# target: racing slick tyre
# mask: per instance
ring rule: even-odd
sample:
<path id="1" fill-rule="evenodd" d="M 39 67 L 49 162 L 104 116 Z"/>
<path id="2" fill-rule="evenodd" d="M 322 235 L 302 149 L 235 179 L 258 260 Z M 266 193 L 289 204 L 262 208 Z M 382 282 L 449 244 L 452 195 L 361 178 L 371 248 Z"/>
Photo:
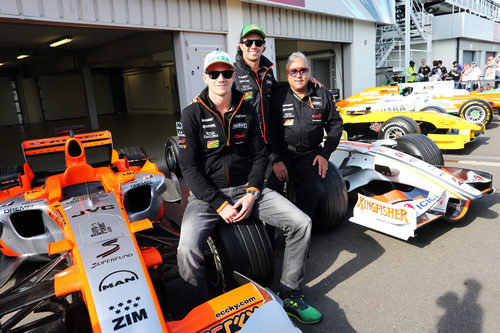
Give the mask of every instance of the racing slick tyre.
<path id="1" fill-rule="evenodd" d="M 427 106 L 423 108 L 419 111 L 434 111 L 440 113 L 448 114 L 448 112 L 442 108 L 438 106 Z"/>
<path id="2" fill-rule="evenodd" d="M 422 134 L 415 133 L 403 136 L 396 139 L 397 144 L 394 149 L 405 153 L 420 159 L 434 166 L 439 167 L 444 166 L 444 161 L 443 156 L 441 151 L 432 139 Z"/>
<path id="3" fill-rule="evenodd" d="M 264 286 L 272 284 L 274 273 L 273 254 L 270 241 L 263 223 L 250 217 L 249 219 L 233 224 L 224 223 L 223 221 L 219 222 L 206 243 L 208 244 L 205 254 L 206 270 L 207 280 L 212 287 L 218 290 L 226 291 L 238 286 L 234 278 L 233 271 L 237 271 Z"/>
<path id="4" fill-rule="evenodd" d="M 175 176 L 181 177 L 181 170 L 179 164 L 178 136 L 173 136 L 168 138 L 165 144 L 164 153 L 165 151 L 165 159 L 167 167 L 169 171 L 177 175 Z"/>
<path id="5" fill-rule="evenodd" d="M 134 166 L 138 166 L 142 167 L 148 158 L 148 157 L 147 153 L 143 147 L 139 146 L 132 146 L 128 147 L 122 148 L 118 150 L 119 158 L 121 158 L 126 157 L 129 162 L 129 165 Z"/>
<path id="6" fill-rule="evenodd" d="M 342 223 L 348 207 L 348 197 L 346 185 L 341 173 L 335 165 L 329 162 L 327 173 L 325 177 L 324 187 L 322 191 L 322 196 L 318 204 L 313 220 L 313 230 L 318 231 L 329 231 L 334 229 Z"/>
<path id="7" fill-rule="evenodd" d="M 335 165 L 329 162 L 327 172 L 323 184 L 319 201 L 318 202 L 312 222 L 314 232 L 319 232 L 332 231 L 342 223 L 348 207 L 348 197 L 347 188 L 341 173 Z M 286 197 L 293 202 L 294 202 L 296 188 L 293 182 L 290 182 L 287 187 L 286 192 Z"/>
<path id="8" fill-rule="evenodd" d="M 411 118 L 404 116 L 399 116 L 390 119 L 383 123 L 377 136 L 381 139 L 390 139 L 394 140 L 399 137 L 413 133 L 421 133 L 419 125 Z"/>
<path id="9" fill-rule="evenodd" d="M 482 123 L 486 126 L 490 123 L 493 117 L 493 110 L 490 104 L 483 100 L 479 99 L 473 99 L 466 102 L 460 107 L 459 112 L 459 116 L 469 122 L 474 123 L 478 122 Z"/>

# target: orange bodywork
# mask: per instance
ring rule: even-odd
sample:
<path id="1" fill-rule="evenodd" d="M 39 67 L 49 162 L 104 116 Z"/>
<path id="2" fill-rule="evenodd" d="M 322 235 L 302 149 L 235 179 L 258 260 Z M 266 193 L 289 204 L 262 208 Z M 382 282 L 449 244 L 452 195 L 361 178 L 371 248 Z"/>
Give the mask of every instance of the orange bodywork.
<path id="1" fill-rule="evenodd" d="M 122 202 L 120 189 L 122 184 L 135 180 L 137 173 L 162 174 L 154 163 L 148 160 L 141 166 L 130 166 L 126 158 L 119 158 L 118 153 L 113 149 L 109 160 L 116 170 L 112 171 L 111 166 L 94 167 L 86 162 L 85 148 L 112 144 L 111 135 L 108 131 L 100 132 L 27 141 L 22 146 L 26 158 L 40 155 L 65 152 L 66 168 L 64 172 L 51 175 L 46 178 L 43 186 L 32 188 L 31 184 L 35 176 L 27 162 L 24 166 L 24 174 L 19 174 L 18 185 L 0 192 L 0 202 L 14 196 L 24 195 L 25 200 L 30 201 L 44 199 L 48 201 L 48 215 L 62 231 L 65 240 L 49 243 L 48 255 L 67 252 L 73 265 L 54 276 L 55 296 L 61 296 L 80 291 L 88 311 L 93 332 L 101 332 L 98 315 L 80 251 L 74 233 L 80 231 L 72 229 L 61 203 L 63 199 L 63 189 L 69 186 L 89 182 L 101 182 L 106 193 L 112 192 L 116 197 L 119 208 L 123 213 L 123 220 L 127 227 L 140 262 L 163 332 L 217 332 L 228 331 L 236 326 L 242 327 L 255 310 L 273 298 L 265 290 L 252 283 L 248 283 L 196 307 L 182 320 L 170 322 L 165 321 L 154 287 L 147 269 L 162 264 L 161 254 L 153 247 L 140 248 L 133 233 L 153 227 L 148 219 L 131 223 L 126 213 Z M 11 250 L 0 240 L 1 251 L 7 256 L 20 256 Z M 160 217 L 164 209 L 162 204 Z"/>

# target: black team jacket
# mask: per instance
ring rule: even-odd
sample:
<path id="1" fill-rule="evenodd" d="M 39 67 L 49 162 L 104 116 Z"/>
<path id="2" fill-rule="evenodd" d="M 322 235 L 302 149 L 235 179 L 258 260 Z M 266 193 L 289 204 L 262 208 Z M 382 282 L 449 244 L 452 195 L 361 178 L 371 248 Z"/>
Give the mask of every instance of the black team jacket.
<path id="1" fill-rule="evenodd" d="M 343 128 L 343 122 L 330 92 L 325 87 L 315 87 L 312 83 L 308 83 L 308 91 L 305 97 L 300 99 L 293 92 L 287 82 L 276 84 L 273 92 L 272 105 L 273 110 L 272 117 L 272 130 L 270 159 L 273 164 L 282 161 L 280 157 L 292 150 L 304 152 L 313 151 L 328 160 L 330 156 L 339 143 Z M 320 146 L 324 138 L 324 131 L 327 137 L 322 146 Z"/>
<path id="2" fill-rule="evenodd" d="M 272 68 L 274 64 L 264 56 L 261 56 L 260 63 L 260 67 L 256 75 L 245 62 L 241 55 L 237 53 L 234 64 L 235 66 L 236 79 L 234 83 L 235 88 L 243 93 L 246 101 L 250 102 L 254 106 L 257 113 L 263 136 L 266 143 L 269 143 L 270 137 L 270 124 L 271 96 L 273 84 L 276 82 Z"/>
<path id="3" fill-rule="evenodd" d="M 204 89 L 198 97 L 198 102 L 188 106 L 182 111 L 181 122 L 177 127 L 179 140 L 179 150 L 180 164 L 183 176 L 189 188 L 197 198 L 209 203 L 217 212 L 221 211 L 230 200 L 218 189 L 242 185 L 248 183 L 247 191 L 251 189 L 260 191 L 263 186 L 265 173 L 268 162 L 266 147 L 262 137 L 254 107 L 243 100 L 243 94 L 233 88 L 231 107 L 223 116 L 215 108 L 208 96 L 208 88 Z"/>

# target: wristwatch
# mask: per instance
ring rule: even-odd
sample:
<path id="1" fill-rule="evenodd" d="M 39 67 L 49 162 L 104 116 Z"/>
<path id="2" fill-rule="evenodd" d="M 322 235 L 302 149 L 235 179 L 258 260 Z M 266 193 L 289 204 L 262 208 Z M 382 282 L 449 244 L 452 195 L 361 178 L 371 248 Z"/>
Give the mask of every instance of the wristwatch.
<path id="1" fill-rule="evenodd" d="M 260 197 L 261 193 L 255 190 L 248 190 L 247 193 L 252 194 L 254 196 L 255 200 L 258 200 Z"/>

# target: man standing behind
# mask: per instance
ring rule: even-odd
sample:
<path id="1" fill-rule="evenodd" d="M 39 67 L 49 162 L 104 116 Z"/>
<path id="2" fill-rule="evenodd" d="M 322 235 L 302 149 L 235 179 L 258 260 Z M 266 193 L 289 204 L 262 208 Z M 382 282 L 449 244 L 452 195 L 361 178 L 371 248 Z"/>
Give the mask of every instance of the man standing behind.
<path id="1" fill-rule="evenodd" d="M 288 83 L 280 84 L 273 93 L 272 104 L 271 160 L 273 167 L 273 171 L 268 179 L 268 187 L 279 192 L 283 192 L 283 182 L 293 178 L 296 183 L 296 205 L 312 219 L 320 197 L 323 179 L 326 175 L 328 167 L 328 159 L 338 145 L 342 132 L 343 123 L 332 96 L 326 88 L 316 87 L 308 81 L 308 63 L 306 57 L 301 52 L 295 52 L 288 57 L 287 67 Z M 324 130 L 328 135 L 323 143 Z"/>
<path id="2" fill-rule="evenodd" d="M 415 67 L 415 62 L 412 60 L 410 60 L 409 65 L 406 69 L 407 73 L 407 81 L 408 83 L 417 82 L 418 80 L 418 75 L 417 71 Z"/>
<path id="3" fill-rule="evenodd" d="M 245 25 L 240 34 L 240 39 L 234 64 L 236 76 L 235 85 L 236 89 L 244 94 L 244 99 L 252 104 L 255 108 L 257 112 L 260 125 L 265 143 L 269 145 L 270 139 L 270 108 L 272 88 L 276 81 L 273 72 L 273 63 L 262 54 L 265 50 L 265 40 L 266 36 L 263 30 L 260 26 L 253 24 Z M 309 81 L 317 86 L 323 86 L 312 77 Z"/>
<path id="4" fill-rule="evenodd" d="M 253 24 L 244 26 L 240 34 L 240 42 L 238 47 L 234 65 L 236 74 L 235 88 L 244 94 L 244 99 L 252 104 L 256 109 L 263 136 L 266 144 L 269 142 L 270 134 L 269 126 L 270 108 L 270 102 L 272 87 L 276 80 L 275 80 L 272 68 L 274 66 L 270 60 L 263 55 L 265 48 L 265 40 L 266 36 L 263 30 L 260 26 Z"/>
<path id="5" fill-rule="evenodd" d="M 213 51 L 205 57 L 203 79 L 208 87 L 198 95 L 198 103 L 193 103 L 184 109 L 181 116 L 181 130 L 179 144 L 180 165 L 184 179 L 192 192 L 183 217 L 177 256 L 180 276 L 185 283 L 187 300 L 192 308 L 208 299 L 206 283 L 203 252 L 207 239 L 221 218 L 227 223 L 238 223 L 252 215 L 271 225 L 286 231 L 286 240 L 279 294 L 283 301 L 286 312 L 307 324 L 319 322 L 322 314 L 305 302 L 302 293 L 306 258 L 311 234 L 311 219 L 288 200 L 277 193 L 263 186 L 265 172 L 268 162 L 266 149 L 254 108 L 244 100 L 243 94 L 232 88 L 235 77 L 232 63 L 228 54 L 221 51 Z"/>
<path id="6" fill-rule="evenodd" d="M 431 72 L 431 71 L 430 67 L 426 64 L 426 59 L 422 59 L 421 64 L 423 64 L 419 67 L 418 72 L 420 76 L 420 81 L 426 82 L 429 81 L 429 76 Z"/>

